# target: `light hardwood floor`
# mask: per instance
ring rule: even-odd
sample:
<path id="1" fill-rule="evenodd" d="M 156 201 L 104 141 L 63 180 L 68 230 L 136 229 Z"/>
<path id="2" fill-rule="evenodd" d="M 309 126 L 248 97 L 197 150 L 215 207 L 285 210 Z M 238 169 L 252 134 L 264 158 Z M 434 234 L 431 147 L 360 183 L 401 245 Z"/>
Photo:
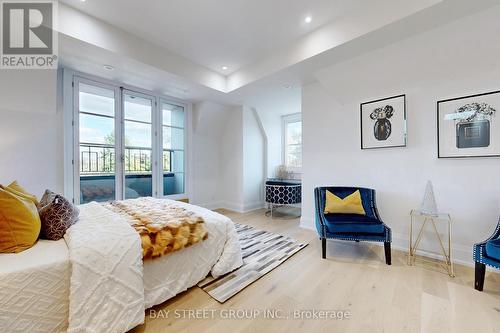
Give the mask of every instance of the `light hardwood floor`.
<path id="1" fill-rule="evenodd" d="M 263 210 L 244 214 L 240 214 L 227 211 L 219 211 L 237 222 L 309 242 L 309 246 L 223 304 L 220 304 L 196 286 L 147 312 L 145 324 L 134 329 L 133 333 L 192 332 L 392 332 L 500 332 L 500 274 L 487 273 L 484 292 L 479 292 L 473 289 L 474 272 L 472 268 L 456 265 L 456 277 L 452 278 L 439 270 L 436 264 L 419 262 L 414 267 L 407 266 L 405 252 L 392 250 L 392 266 L 385 265 L 383 247 L 368 243 L 328 241 L 327 260 L 320 259 L 320 243 L 315 232 L 299 228 L 299 219 L 281 220 L 267 218 Z M 351 318 L 342 320 L 324 319 L 269 319 L 260 314 L 254 319 L 224 319 L 230 315 L 228 309 L 239 310 L 239 316 L 246 310 L 281 310 L 275 313 L 279 315 L 289 314 L 292 318 L 294 310 L 348 310 Z M 178 310 L 206 310 L 207 319 L 177 318 L 189 313 Z M 168 318 L 161 318 L 169 311 Z M 199 317 L 203 315 L 198 312 L 195 316 Z M 211 318 L 211 309 L 215 315 Z"/>

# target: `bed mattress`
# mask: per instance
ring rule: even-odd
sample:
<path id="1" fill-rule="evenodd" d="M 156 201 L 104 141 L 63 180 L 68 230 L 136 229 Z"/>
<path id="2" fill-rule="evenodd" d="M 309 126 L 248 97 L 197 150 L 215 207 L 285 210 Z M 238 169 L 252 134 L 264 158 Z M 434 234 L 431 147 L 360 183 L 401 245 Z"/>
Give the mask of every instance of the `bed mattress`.
<path id="1" fill-rule="evenodd" d="M 2 332 L 65 332 L 68 325 L 70 266 L 68 251 L 66 242 L 62 239 L 58 241 L 40 240 L 31 248 L 18 254 L 0 254 L 0 327 Z"/>

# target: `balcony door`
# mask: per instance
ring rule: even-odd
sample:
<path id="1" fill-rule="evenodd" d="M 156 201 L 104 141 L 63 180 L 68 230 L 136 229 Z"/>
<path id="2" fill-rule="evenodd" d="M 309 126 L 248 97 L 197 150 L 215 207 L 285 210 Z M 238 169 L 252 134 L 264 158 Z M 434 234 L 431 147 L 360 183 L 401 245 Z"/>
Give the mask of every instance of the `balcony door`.
<path id="1" fill-rule="evenodd" d="M 185 168 L 184 157 L 185 147 L 185 107 L 165 101 L 161 101 L 161 119 L 162 150 L 163 186 L 163 194 L 164 196 L 181 194 L 185 192 Z"/>
<path id="2" fill-rule="evenodd" d="M 119 90 L 109 86 L 83 80 L 77 80 L 75 86 L 75 100 L 78 113 L 74 119 L 74 126 L 79 129 L 76 134 L 76 152 L 74 160 L 76 177 L 79 181 L 79 186 L 75 186 L 75 197 L 81 203 L 86 203 L 92 201 L 107 201 L 116 199 L 116 194 L 120 189 L 120 182 L 117 182 L 117 167 L 119 160 L 117 136 L 117 124 L 119 120 L 117 116 L 117 104 L 119 97 Z"/>
<path id="3" fill-rule="evenodd" d="M 127 90 L 122 90 L 123 112 L 124 117 L 123 121 L 124 171 L 125 178 L 124 197 L 126 199 L 148 196 L 153 196 L 153 192 L 155 181 L 153 176 L 156 169 L 153 152 L 154 135 L 153 124 L 155 98 L 150 96 Z"/>
<path id="4" fill-rule="evenodd" d="M 186 106 L 180 103 L 172 102 L 152 93 L 127 89 L 111 84 L 106 84 L 75 76 L 73 85 L 75 106 L 74 121 L 75 142 L 74 149 L 74 198 L 76 203 L 87 203 L 93 201 L 105 201 L 127 199 L 149 196 L 159 197 L 163 196 L 180 197 L 185 196 L 185 132 Z"/>

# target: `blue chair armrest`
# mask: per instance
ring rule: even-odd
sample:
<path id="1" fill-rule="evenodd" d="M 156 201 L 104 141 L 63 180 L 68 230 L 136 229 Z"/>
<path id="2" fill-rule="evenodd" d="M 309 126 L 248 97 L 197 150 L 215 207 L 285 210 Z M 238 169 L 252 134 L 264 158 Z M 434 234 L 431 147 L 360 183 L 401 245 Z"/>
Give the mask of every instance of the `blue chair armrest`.
<path id="1" fill-rule="evenodd" d="M 492 235 L 487 239 L 482 242 L 474 244 L 473 249 L 473 258 L 475 262 L 484 264 L 500 269 L 500 258 L 491 258 L 485 255 L 486 242 L 500 238 L 500 219 L 497 224 L 496 228 Z"/>
<path id="2" fill-rule="evenodd" d="M 323 202 L 321 193 L 322 189 L 318 187 L 314 189 L 315 205 L 315 222 L 317 231 L 320 236 L 320 237 L 325 238 L 326 236 L 326 229 L 324 213 L 324 207 L 325 203 Z"/>
<path id="3" fill-rule="evenodd" d="M 377 208 L 377 203 L 375 194 L 375 190 L 371 189 L 370 190 L 370 208 L 374 217 L 381 222 L 382 222 L 382 218 L 381 220 L 380 215 Z"/>
<path id="4" fill-rule="evenodd" d="M 480 246 L 484 246 L 488 241 L 495 239 L 500 238 L 500 219 L 497 224 L 496 228 L 492 235 L 487 239 L 481 242 L 474 244 L 475 249 L 476 248 Z"/>
<path id="5" fill-rule="evenodd" d="M 493 234 L 487 241 L 492 240 L 490 239 L 495 239 L 500 238 L 500 218 L 499 221 L 498 221 L 496 229 Z"/>

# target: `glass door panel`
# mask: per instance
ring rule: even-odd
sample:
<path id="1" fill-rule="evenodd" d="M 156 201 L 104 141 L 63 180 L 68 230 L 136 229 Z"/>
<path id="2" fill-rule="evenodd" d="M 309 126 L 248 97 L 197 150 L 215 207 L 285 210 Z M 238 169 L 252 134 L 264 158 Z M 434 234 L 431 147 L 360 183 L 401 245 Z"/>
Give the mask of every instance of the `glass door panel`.
<path id="1" fill-rule="evenodd" d="M 161 102 L 162 130 L 162 142 L 163 156 L 162 160 L 163 170 L 163 195 L 168 195 L 181 194 L 185 192 L 184 176 L 185 172 L 184 149 L 185 151 L 185 129 L 184 125 L 185 119 L 185 110 L 183 106 L 173 104 L 166 102 Z"/>
<path id="2" fill-rule="evenodd" d="M 152 139 L 153 99 L 133 92 L 124 91 L 123 96 L 124 132 L 124 158 L 123 158 L 125 178 L 125 186 L 124 195 L 125 199 L 136 198 L 146 196 L 152 196 L 153 192 L 153 151 Z"/>
<path id="3" fill-rule="evenodd" d="M 78 82 L 78 112 L 79 148 L 77 160 L 79 161 L 80 203 L 87 203 L 93 201 L 103 201 L 114 200 L 116 197 L 116 173 L 115 160 L 116 156 L 115 145 L 115 90 Z"/>

